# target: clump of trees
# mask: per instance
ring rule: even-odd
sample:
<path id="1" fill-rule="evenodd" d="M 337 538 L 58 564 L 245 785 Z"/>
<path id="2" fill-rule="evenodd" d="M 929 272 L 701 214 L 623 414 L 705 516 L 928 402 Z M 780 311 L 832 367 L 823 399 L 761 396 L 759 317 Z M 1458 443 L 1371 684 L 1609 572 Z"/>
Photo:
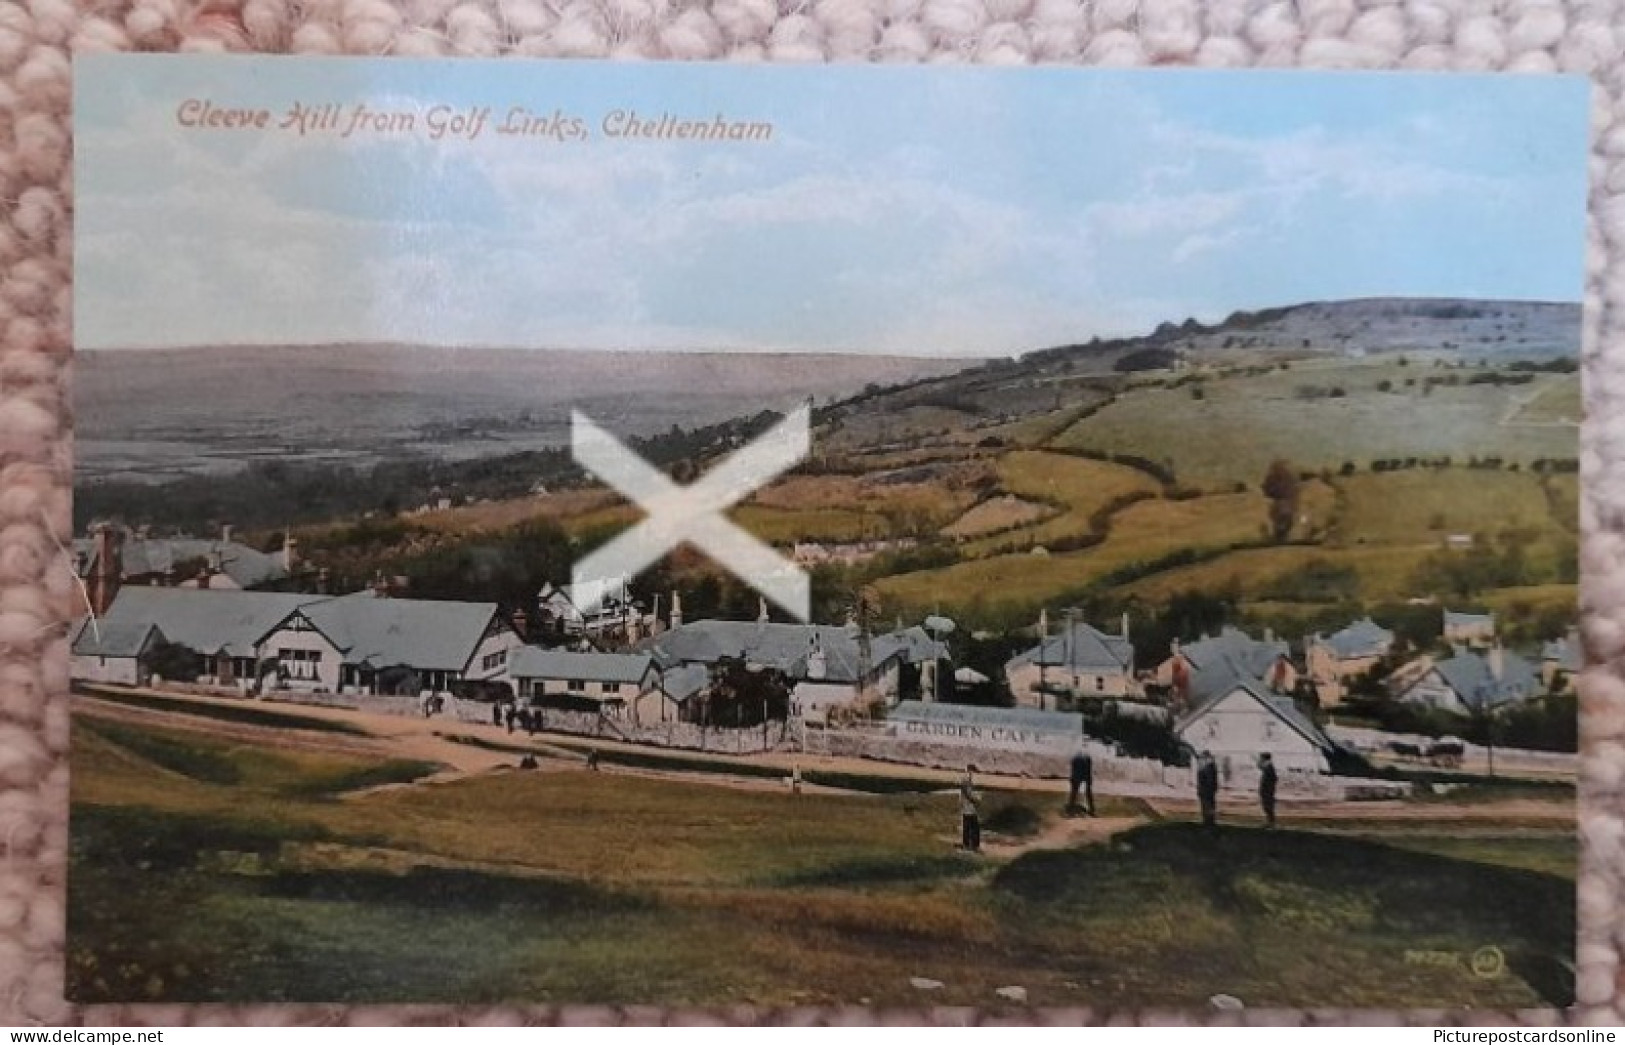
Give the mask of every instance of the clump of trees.
<path id="1" fill-rule="evenodd" d="M 1268 513 L 1271 539 L 1281 544 L 1289 538 L 1297 517 L 1301 487 L 1301 483 L 1297 470 L 1285 459 L 1277 459 L 1269 467 L 1261 488 L 1269 503 Z"/>

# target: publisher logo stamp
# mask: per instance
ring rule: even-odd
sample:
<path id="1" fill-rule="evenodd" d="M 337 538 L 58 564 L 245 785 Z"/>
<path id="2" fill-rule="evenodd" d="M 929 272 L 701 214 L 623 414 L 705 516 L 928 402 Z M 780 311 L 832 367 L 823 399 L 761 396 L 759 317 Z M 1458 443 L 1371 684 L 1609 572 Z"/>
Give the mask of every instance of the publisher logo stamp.
<path id="1" fill-rule="evenodd" d="M 600 606 L 606 594 L 624 579 L 636 575 L 684 542 L 700 549 L 801 622 L 810 619 L 810 583 L 806 573 L 721 514 L 805 458 L 810 448 L 809 411 L 803 406 L 690 485 L 681 487 L 579 411 L 572 411 L 572 453 L 576 461 L 648 514 L 644 520 L 577 562 L 572 575 L 579 608 L 590 613 Z"/>

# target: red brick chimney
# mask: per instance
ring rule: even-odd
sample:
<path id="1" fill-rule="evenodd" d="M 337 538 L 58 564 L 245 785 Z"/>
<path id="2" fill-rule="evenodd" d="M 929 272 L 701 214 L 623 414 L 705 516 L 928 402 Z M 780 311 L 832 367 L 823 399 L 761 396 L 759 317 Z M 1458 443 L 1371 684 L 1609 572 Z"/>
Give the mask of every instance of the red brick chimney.
<path id="1" fill-rule="evenodd" d="M 87 583 L 91 613 L 98 617 L 104 615 L 116 597 L 122 581 L 122 554 L 123 530 L 111 523 L 104 522 L 93 525 L 92 530 L 94 551 Z"/>

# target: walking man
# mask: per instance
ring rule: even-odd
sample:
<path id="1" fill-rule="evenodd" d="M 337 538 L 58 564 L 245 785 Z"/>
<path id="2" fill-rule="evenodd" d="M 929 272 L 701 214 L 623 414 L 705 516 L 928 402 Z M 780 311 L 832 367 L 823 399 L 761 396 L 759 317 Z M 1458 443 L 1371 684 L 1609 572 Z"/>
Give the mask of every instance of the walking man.
<path id="1" fill-rule="evenodd" d="M 1095 806 L 1092 789 L 1092 759 L 1081 740 L 1077 746 L 1070 762 L 1070 784 L 1069 797 L 1066 809 L 1067 815 L 1076 815 L 1079 809 L 1080 789 L 1086 800 L 1086 813 L 1093 817 L 1095 810 Z"/>
<path id="2" fill-rule="evenodd" d="M 960 785 L 960 805 L 962 825 L 962 848 L 969 852 L 980 852 L 980 829 L 979 814 L 981 798 L 975 786 L 973 775 L 976 770 L 975 764 L 967 765 L 966 771 Z"/>
<path id="3" fill-rule="evenodd" d="M 1209 829 L 1216 829 L 1216 807 L 1219 782 L 1217 766 L 1210 753 L 1203 751 L 1198 758 L 1196 777 L 1197 790 L 1203 825 Z"/>
<path id="4" fill-rule="evenodd" d="M 1278 782 L 1278 774 L 1270 753 L 1263 753 L 1260 757 L 1260 778 L 1259 789 L 1260 799 L 1266 823 L 1266 829 L 1274 829 L 1276 825 L 1276 793 Z"/>

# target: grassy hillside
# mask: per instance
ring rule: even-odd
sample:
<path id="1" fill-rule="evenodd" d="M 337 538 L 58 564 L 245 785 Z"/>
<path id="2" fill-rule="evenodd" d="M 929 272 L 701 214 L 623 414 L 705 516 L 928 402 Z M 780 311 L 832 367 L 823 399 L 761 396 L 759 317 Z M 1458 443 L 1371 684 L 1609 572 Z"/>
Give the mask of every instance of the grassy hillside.
<path id="1" fill-rule="evenodd" d="M 1289 369 L 1200 375 L 1179 387 L 1152 388 L 1123 397 L 1072 426 L 1055 440 L 1055 446 L 1134 453 L 1173 467 L 1181 481 L 1193 483 L 1259 482 L 1272 459 L 1288 455 L 1298 466 L 1318 470 L 1353 462 L 1362 468 L 1375 459 L 1449 457 L 1464 464 L 1470 457 L 1498 456 L 1527 463 L 1540 458 L 1577 457 L 1577 430 L 1568 425 L 1529 426 L 1504 423 L 1528 395 L 1572 382 L 1572 375 L 1532 375 L 1529 385 L 1503 386 L 1488 384 L 1428 385 L 1429 379 L 1473 380 L 1477 369 L 1440 371 L 1415 360 L 1403 366 L 1393 356 L 1358 359 L 1319 359 L 1292 363 Z"/>

